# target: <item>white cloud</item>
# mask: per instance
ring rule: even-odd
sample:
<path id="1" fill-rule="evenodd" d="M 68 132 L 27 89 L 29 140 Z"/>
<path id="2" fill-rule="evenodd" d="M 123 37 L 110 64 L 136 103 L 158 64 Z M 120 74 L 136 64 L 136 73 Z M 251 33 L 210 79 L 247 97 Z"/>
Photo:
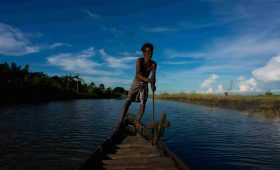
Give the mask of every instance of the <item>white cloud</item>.
<path id="1" fill-rule="evenodd" d="M 276 56 L 276 57 L 271 58 L 264 67 L 258 68 L 252 71 L 252 73 L 254 76 L 254 77 L 258 79 L 266 82 L 275 81 L 280 81 L 280 56 Z"/>
<path id="2" fill-rule="evenodd" d="M 213 74 L 211 75 L 206 79 L 205 79 L 201 85 L 201 88 L 210 88 L 213 83 L 215 83 L 215 82 L 218 78 L 220 76 Z"/>
<path id="3" fill-rule="evenodd" d="M 19 56 L 34 53 L 38 52 L 40 50 L 39 47 L 36 46 L 32 44 L 25 33 L 18 29 L 6 24 L 0 23 L 0 53 L 5 55 L 12 56 Z"/>
<path id="4" fill-rule="evenodd" d="M 216 93 L 224 93 L 225 91 L 225 90 L 222 84 L 219 84 L 217 88 Z"/>
<path id="5" fill-rule="evenodd" d="M 130 53 L 130 52 L 125 51 L 123 52 L 118 53 L 120 54 L 127 57 L 132 56 L 136 56 L 143 55 L 141 51 L 135 51 L 134 53 Z"/>
<path id="6" fill-rule="evenodd" d="M 96 69 L 97 68 L 103 65 L 101 64 L 96 62 L 90 61 L 92 60 L 88 59 L 96 54 L 96 52 L 92 46 L 91 48 L 87 49 L 75 54 L 71 53 L 63 53 L 48 57 L 47 60 L 49 64 L 61 67 L 63 70 L 81 73 L 98 75 L 109 76 L 119 75 L 121 73 L 107 71 Z"/>
<path id="7" fill-rule="evenodd" d="M 91 12 L 87 10 L 82 10 L 85 12 L 92 18 L 98 20 L 102 19 L 101 18 L 98 14 Z"/>
<path id="8" fill-rule="evenodd" d="M 65 43 L 55 43 L 49 46 L 50 50 L 51 49 L 62 46 L 73 46 L 71 44 Z"/>
<path id="9" fill-rule="evenodd" d="M 136 51 L 135 54 L 138 55 L 143 55 L 142 52 L 143 51 Z"/>
<path id="10" fill-rule="evenodd" d="M 280 93 L 280 89 L 272 89 L 271 92 L 274 93 Z"/>
<path id="11" fill-rule="evenodd" d="M 116 57 L 110 56 L 110 55 L 106 53 L 104 49 L 100 49 L 99 52 L 103 58 L 106 62 L 106 65 L 109 67 L 114 68 L 118 68 L 122 69 L 124 68 L 128 68 L 133 67 L 136 62 L 137 57 L 128 57 L 130 56 L 124 57 Z M 133 66 L 132 64 L 132 62 L 134 62 Z"/>
<path id="12" fill-rule="evenodd" d="M 30 41 L 32 40 L 28 39 L 34 35 L 30 33 L 25 33 L 18 29 L 6 24 L 2 23 L 0 23 L 0 54 L 6 55 L 9 56 L 20 56 L 29 54 L 36 53 L 43 49 L 50 49 L 58 47 L 63 45 L 67 45 L 64 43 L 55 43 L 51 45 L 36 45 Z M 37 35 L 34 34 L 35 38 Z"/>
<path id="13" fill-rule="evenodd" d="M 194 24 L 182 22 L 175 24 L 177 25 L 172 27 L 168 26 L 164 26 L 146 27 L 142 27 L 142 31 L 147 32 L 155 33 L 166 32 L 184 31 L 185 30 L 192 30 L 205 28 L 217 26 L 232 22 L 239 20 L 237 19 L 232 19 L 228 20 L 224 20 L 219 22 L 214 22 L 198 24 Z"/>
<path id="14" fill-rule="evenodd" d="M 218 84 L 217 85 L 219 76 L 215 74 L 211 74 L 213 75 L 209 75 L 209 77 L 203 81 L 203 83 L 201 85 L 201 89 L 198 91 L 201 93 L 215 93 L 222 94 L 226 91 L 223 86 L 223 84 Z"/>
<path id="15" fill-rule="evenodd" d="M 239 84 L 239 91 L 242 92 L 249 92 L 258 91 L 257 86 L 257 82 L 255 78 L 251 78 L 246 80 L 244 77 L 240 77 L 239 80 L 240 81 Z"/>
<path id="16" fill-rule="evenodd" d="M 210 87 L 209 88 L 203 91 L 199 91 L 202 93 L 206 93 L 209 94 L 213 93 L 213 89 Z"/>

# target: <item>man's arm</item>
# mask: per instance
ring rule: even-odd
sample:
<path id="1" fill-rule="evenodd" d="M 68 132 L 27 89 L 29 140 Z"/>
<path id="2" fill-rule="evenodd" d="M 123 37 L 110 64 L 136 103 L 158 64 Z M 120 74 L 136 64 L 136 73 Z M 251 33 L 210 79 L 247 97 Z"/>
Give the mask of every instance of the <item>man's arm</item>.
<path id="1" fill-rule="evenodd" d="M 152 79 L 151 84 L 151 88 L 154 92 L 156 89 L 156 85 L 155 87 L 156 79 L 156 71 L 157 65 L 155 61 L 152 66 L 152 70 L 151 81 Z"/>

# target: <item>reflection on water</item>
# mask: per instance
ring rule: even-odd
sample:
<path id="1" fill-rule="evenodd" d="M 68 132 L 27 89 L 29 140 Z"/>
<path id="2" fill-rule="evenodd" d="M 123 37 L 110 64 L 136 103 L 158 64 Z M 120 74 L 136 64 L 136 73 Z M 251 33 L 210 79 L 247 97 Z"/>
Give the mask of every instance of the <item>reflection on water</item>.
<path id="1" fill-rule="evenodd" d="M 114 126 L 118 121 L 121 108 L 124 101 L 120 100 L 73 100 L 75 101 L 53 102 L 36 105 L 25 105 L 0 107 L 0 151 L 1 155 L 0 164 L 0 169 L 75 169 L 90 156 L 93 151 L 107 138 L 112 134 L 112 130 Z M 248 117 L 246 113 L 238 112 L 222 109 L 215 109 L 211 112 L 207 107 L 201 107 L 178 102 L 164 101 L 156 101 L 155 105 L 156 115 L 156 121 L 159 117 L 159 113 L 163 112 L 167 113 L 167 117 L 172 126 L 166 130 L 162 140 L 178 155 L 194 169 L 280 169 L 280 121 L 275 119 L 265 119 L 261 117 L 253 116 Z M 147 108 L 143 118 L 143 123 L 150 124 L 151 120 L 151 101 L 148 101 Z M 129 111 L 137 113 L 138 109 L 138 104 L 133 104 Z"/>

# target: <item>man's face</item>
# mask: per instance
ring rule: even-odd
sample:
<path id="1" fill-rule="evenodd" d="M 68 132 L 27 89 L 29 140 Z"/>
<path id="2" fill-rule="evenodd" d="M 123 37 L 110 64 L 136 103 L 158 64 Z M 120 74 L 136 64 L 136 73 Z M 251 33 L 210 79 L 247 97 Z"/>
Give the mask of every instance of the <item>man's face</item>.
<path id="1" fill-rule="evenodd" d="M 150 47 L 145 47 L 143 51 L 143 53 L 144 57 L 148 59 L 149 61 L 152 57 L 153 53 L 152 49 L 148 48 Z"/>

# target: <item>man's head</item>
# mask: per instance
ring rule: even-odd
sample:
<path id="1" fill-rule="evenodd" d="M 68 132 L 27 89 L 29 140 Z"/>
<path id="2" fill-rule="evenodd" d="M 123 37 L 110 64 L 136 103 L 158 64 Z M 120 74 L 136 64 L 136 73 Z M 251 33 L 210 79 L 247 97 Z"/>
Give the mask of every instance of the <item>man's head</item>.
<path id="1" fill-rule="evenodd" d="M 144 58 L 146 58 L 150 60 L 152 57 L 154 48 L 152 44 L 150 43 L 145 43 L 142 47 L 141 49 L 144 56 Z"/>

